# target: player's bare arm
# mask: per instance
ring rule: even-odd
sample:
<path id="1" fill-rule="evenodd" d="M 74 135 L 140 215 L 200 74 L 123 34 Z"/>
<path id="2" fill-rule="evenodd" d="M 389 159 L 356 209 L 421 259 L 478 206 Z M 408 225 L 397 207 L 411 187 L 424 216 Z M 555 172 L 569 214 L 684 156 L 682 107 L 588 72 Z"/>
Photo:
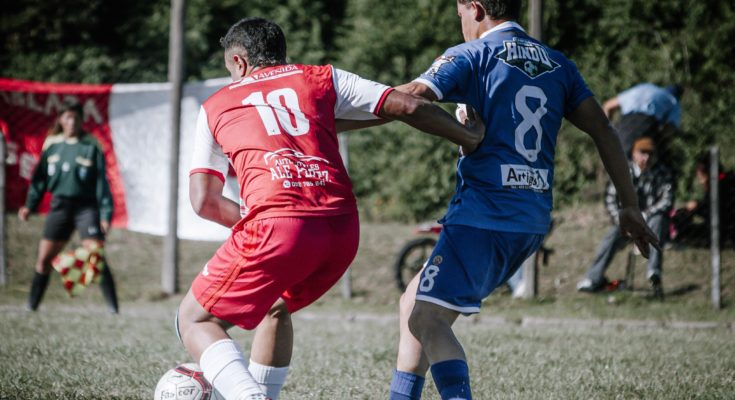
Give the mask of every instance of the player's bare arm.
<path id="1" fill-rule="evenodd" d="M 203 218 L 207 219 L 227 227 L 231 227 L 237 223 L 241 218 L 238 204 L 222 195 L 224 186 L 224 182 L 217 177 L 213 175 L 205 173 L 195 173 L 190 176 L 189 193 L 190 201 L 196 214 Z"/>
<path id="2" fill-rule="evenodd" d="M 342 132 L 352 130 L 368 128 L 381 125 L 382 125 L 391 121 L 383 119 L 361 120 L 347 120 L 339 119 L 335 121 L 337 132 Z M 435 93 L 425 85 L 417 82 L 410 82 L 405 84 L 395 87 L 396 90 L 404 93 L 422 97 L 431 101 L 436 101 L 437 98 Z"/>
<path id="3" fill-rule="evenodd" d="M 337 132 L 343 132 L 353 130 L 370 128 L 388 123 L 390 121 L 383 119 L 359 120 L 337 119 L 335 122 L 335 127 Z"/>
<path id="4" fill-rule="evenodd" d="M 419 96 L 431 101 L 439 100 L 436 95 L 429 87 L 422 83 L 417 82 L 413 81 L 396 87 L 395 89 L 401 92 L 414 95 Z"/>
<path id="5" fill-rule="evenodd" d="M 583 101 L 567 118 L 578 128 L 591 136 L 597 148 L 606 170 L 611 178 L 622 204 L 619 219 L 621 229 L 632 238 L 643 255 L 647 258 L 649 254 L 649 244 L 660 249 L 657 237 L 648 227 L 640 212 L 637 196 L 630 175 L 627 162 L 619 138 L 602 109 L 594 98 L 590 97 Z"/>
<path id="6" fill-rule="evenodd" d="M 380 117 L 388 119 L 397 119 L 427 133 L 445 138 L 461 146 L 468 154 L 475 150 L 484 137 L 485 127 L 480 119 L 473 124 L 466 126 L 461 124 L 451 115 L 424 97 L 408 94 L 394 89 L 386 98 L 379 112 Z"/>

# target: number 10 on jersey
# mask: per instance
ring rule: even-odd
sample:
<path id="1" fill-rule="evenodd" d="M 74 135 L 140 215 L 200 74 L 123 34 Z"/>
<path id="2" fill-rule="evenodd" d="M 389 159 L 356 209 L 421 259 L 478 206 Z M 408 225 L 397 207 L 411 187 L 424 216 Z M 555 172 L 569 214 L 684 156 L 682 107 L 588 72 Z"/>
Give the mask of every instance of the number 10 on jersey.
<path id="1" fill-rule="evenodd" d="M 251 93 L 248 97 L 241 101 L 243 105 L 251 105 L 255 107 L 262 121 L 266 131 L 269 136 L 280 135 L 284 131 L 292 136 L 299 136 L 308 133 L 310 126 L 309 120 L 305 116 L 300 107 L 297 94 L 292 88 L 283 88 L 269 92 L 266 96 L 260 91 Z"/>

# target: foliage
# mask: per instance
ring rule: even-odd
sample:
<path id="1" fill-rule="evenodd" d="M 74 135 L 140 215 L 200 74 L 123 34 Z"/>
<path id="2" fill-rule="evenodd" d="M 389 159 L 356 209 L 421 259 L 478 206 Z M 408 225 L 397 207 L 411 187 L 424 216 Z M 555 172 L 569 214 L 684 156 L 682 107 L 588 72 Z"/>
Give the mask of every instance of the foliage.
<path id="1" fill-rule="evenodd" d="M 685 88 L 683 102 L 683 133 L 673 140 L 670 151 L 676 155 L 682 199 L 690 192 L 693 159 L 709 145 L 719 144 L 725 165 L 735 165 L 735 113 L 735 65 L 730 61 L 735 51 L 735 2 L 727 0 L 663 0 L 654 2 L 643 0 L 548 0 L 544 2 L 544 35 L 547 43 L 573 58 L 600 101 L 644 80 L 663 85 L 680 82 Z M 230 25 L 243 16 L 258 15 L 273 19 L 283 27 L 287 35 L 291 62 L 331 64 L 395 86 L 415 78 L 446 48 L 462 41 L 454 1 L 415 0 L 411 1 L 352 0 L 222 1 L 188 0 L 186 23 L 186 75 L 191 80 L 225 76 L 218 41 Z M 0 17 L 0 76 L 35 80 L 101 83 L 166 81 L 170 1 L 54 0 L 22 0 L 6 4 Z M 450 144 L 416 132 L 397 122 L 372 130 L 350 134 L 351 171 L 361 204 L 373 217 L 408 220 L 422 219 L 439 216 L 453 190 L 453 168 L 457 153 Z M 556 205 L 587 200 L 599 193 L 606 178 L 591 141 L 570 125 L 564 125 L 557 146 Z"/>

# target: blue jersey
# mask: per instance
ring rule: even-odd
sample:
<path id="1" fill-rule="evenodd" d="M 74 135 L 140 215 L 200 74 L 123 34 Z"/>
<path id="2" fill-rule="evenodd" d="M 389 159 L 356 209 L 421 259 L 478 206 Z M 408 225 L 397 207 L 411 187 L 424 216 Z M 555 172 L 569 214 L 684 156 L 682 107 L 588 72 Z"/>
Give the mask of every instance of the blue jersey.
<path id="1" fill-rule="evenodd" d="M 487 128 L 484 140 L 475 152 L 459 159 L 457 167 L 457 190 L 441 223 L 463 225 L 493 230 L 524 233 L 544 234 L 549 230 L 556 140 L 562 118 L 576 109 L 581 102 L 592 95 L 574 64 L 564 56 L 528 36 L 519 25 L 513 22 L 506 22 L 489 31 L 479 39 L 450 48 L 423 74 L 416 80 L 430 87 L 441 101 L 467 104 L 479 112 Z"/>

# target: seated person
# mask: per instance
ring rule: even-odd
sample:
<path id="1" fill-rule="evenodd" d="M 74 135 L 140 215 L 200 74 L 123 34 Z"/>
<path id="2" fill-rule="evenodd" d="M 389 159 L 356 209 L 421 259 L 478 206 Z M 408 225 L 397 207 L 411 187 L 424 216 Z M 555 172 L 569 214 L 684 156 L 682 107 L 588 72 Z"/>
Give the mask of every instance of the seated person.
<path id="1" fill-rule="evenodd" d="M 703 196 L 697 200 L 690 200 L 685 207 L 676 210 L 673 214 L 670 232 L 671 240 L 675 243 L 697 246 L 709 246 L 711 238 L 710 219 L 710 155 L 706 153 L 699 157 L 696 163 L 696 182 L 704 188 Z M 735 246 L 735 204 L 729 203 L 735 199 L 735 173 L 725 171 L 720 164 L 718 179 L 719 183 L 720 213 L 720 239 L 723 244 L 729 239 Z"/>
<path id="2" fill-rule="evenodd" d="M 649 227 L 657 236 L 660 242 L 664 241 L 668 224 L 668 215 L 674 200 L 674 181 L 672 173 L 663 163 L 658 163 L 655 143 L 651 137 L 643 136 L 634 141 L 631 153 L 630 172 L 638 195 L 640 207 Z M 584 292 L 594 292 L 604 289 L 608 282 L 605 276 L 605 272 L 617 251 L 621 249 L 629 242 L 629 238 L 623 236 L 618 225 L 619 204 L 614 186 L 610 182 L 607 187 L 605 199 L 606 208 L 613 222 L 613 226 L 598 247 L 594 260 L 588 270 L 586 278 L 578 282 L 577 289 Z M 662 265 L 662 253 L 655 248 L 651 248 L 647 266 L 647 276 L 656 297 L 662 297 L 663 292 L 661 283 Z"/>

